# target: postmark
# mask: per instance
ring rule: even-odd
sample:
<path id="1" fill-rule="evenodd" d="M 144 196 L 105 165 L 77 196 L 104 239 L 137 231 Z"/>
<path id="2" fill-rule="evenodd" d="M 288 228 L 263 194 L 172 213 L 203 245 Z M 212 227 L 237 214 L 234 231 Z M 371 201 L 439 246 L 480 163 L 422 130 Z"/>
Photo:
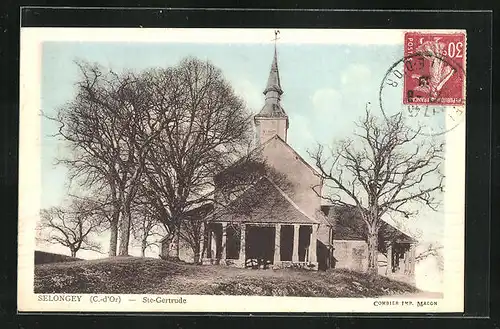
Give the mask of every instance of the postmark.
<path id="1" fill-rule="evenodd" d="M 410 126 L 421 134 L 427 136 L 441 135 L 453 129 L 463 121 L 465 116 L 465 83 L 466 79 L 465 62 L 465 34 L 433 34 L 405 33 L 405 45 L 404 56 L 393 64 L 386 72 L 381 83 L 379 93 L 379 102 L 380 108 L 386 118 L 399 114 L 403 115 Z"/>

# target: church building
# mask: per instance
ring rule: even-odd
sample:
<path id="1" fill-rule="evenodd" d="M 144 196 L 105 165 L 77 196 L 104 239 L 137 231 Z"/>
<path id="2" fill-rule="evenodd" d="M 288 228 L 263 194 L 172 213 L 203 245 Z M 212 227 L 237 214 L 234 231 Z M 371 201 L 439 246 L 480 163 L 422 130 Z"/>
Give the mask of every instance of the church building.
<path id="1" fill-rule="evenodd" d="M 270 72 L 264 92 L 264 106 L 254 117 L 256 132 L 256 147 L 272 168 L 287 177 L 292 188 L 286 191 L 268 177 L 263 177 L 255 184 L 243 192 L 234 202 L 245 202 L 246 198 L 254 198 L 261 191 L 266 191 L 266 202 L 273 204 L 272 208 L 255 207 L 246 217 L 230 213 L 215 217 L 208 216 L 203 244 L 204 255 L 201 263 L 251 268 L 302 268 L 312 270 L 324 270 L 335 267 L 363 271 L 368 267 L 368 252 L 365 229 L 361 219 L 344 209 L 322 204 L 321 191 L 322 181 L 316 169 L 309 164 L 287 143 L 290 121 L 281 103 L 281 98 L 283 94 L 278 67 L 278 58 L 275 46 Z M 408 275 L 413 275 L 414 261 L 414 239 L 388 224 L 381 229 L 380 258 L 381 274 L 401 271 Z M 391 232 L 390 237 L 383 232 Z M 398 264 L 405 263 L 404 268 Z"/>

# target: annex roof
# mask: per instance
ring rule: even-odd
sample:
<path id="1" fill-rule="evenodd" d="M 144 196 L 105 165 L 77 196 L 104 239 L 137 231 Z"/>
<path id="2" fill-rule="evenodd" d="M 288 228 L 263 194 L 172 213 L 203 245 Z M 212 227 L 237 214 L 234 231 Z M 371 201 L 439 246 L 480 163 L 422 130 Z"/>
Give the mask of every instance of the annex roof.
<path id="1" fill-rule="evenodd" d="M 321 208 L 327 219 L 334 228 L 334 240 L 366 240 L 367 236 L 367 231 L 366 226 L 363 220 L 356 212 L 355 207 L 327 205 L 323 205 Z M 384 240 L 391 240 L 399 242 L 416 242 L 416 239 L 403 232 L 397 228 L 386 222 L 384 222 L 379 231 Z"/>

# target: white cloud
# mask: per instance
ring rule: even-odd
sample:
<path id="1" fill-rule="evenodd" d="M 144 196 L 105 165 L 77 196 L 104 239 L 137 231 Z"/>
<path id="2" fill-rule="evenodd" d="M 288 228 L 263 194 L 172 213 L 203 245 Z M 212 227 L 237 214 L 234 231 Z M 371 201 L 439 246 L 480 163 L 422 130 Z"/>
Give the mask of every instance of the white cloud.
<path id="1" fill-rule="evenodd" d="M 249 80 L 245 79 L 235 79 L 231 82 L 236 94 L 240 96 L 246 103 L 249 109 L 254 113 L 258 112 L 263 105 L 264 101 L 264 96 L 262 92 L 253 84 Z"/>
<path id="2" fill-rule="evenodd" d="M 312 97 L 313 108 L 314 108 L 316 114 L 320 116 L 324 115 L 328 115 L 330 117 L 336 113 L 340 110 L 342 101 L 342 97 L 341 93 L 336 90 L 332 88 L 323 88 L 315 91 Z"/>
<path id="3" fill-rule="evenodd" d="M 297 151 L 304 157 L 306 156 L 306 150 L 314 145 L 315 139 L 310 129 L 310 124 L 308 118 L 300 114 L 289 114 L 290 127 L 288 133 L 288 143 Z"/>
<path id="4" fill-rule="evenodd" d="M 352 122 L 358 118 L 360 111 L 370 99 L 370 95 L 373 94 L 372 83 L 372 72 L 368 66 L 361 64 L 351 64 L 344 69 L 340 74 L 340 83 L 335 88 L 329 87 L 324 87 L 316 90 L 311 97 L 315 117 L 311 118 L 322 132 L 315 132 L 320 139 L 329 143 L 332 136 L 341 136 L 347 133 L 352 133 Z"/>
<path id="5" fill-rule="evenodd" d="M 346 91 L 351 91 L 354 87 L 354 89 L 358 90 L 359 86 L 367 84 L 371 79 L 371 71 L 369 67 L 365 65 L 361 64 L 351 64 L 342 72 L 341 77 L 342 88 Z"/>
<path id="6" fill-rule="evenodd" d="M 366 103 L 367 95 L 373 91 L 366 87 L 371 86 L 372 72 L 368 66 L 361 64 L 351 64 L 344 69 L 340 76 L 340 85 L 336 88 L 326 87 L 316 90 L 312 96 L 312 102 L 315 114 L 318 119 L 331 121 L 336 119 L 342 112 L 342 119 L 345 120 L 348 116 L 350 120 L 355 118 L 350 117 L 355 111 L 349 111 L 346 106 L 352 105 L 360 100 Z"/>

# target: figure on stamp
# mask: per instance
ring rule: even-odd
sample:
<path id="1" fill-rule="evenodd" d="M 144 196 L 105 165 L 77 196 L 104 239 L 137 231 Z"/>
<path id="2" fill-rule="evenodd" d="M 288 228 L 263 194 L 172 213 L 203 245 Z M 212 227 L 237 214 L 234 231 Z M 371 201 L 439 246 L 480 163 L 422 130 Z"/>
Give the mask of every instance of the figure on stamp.
<path id="1" fill-rule="evenodd" d="M 423 54 L 421 55 L 428 63 L 429 70 L 428 75 L 413 74 L 412 78 L 417 79 L 419 84 L 415 89 L 415 90 L 423 92 L 430 95 L 430 102 L 434 101 L 438 98 L 439 94 L 443 87 L 453 75 L 454 71 L 452 67 L 440 58 L 445 51 L 445 43 L 439 42 L 439 38 L 435 38 L 434 42 L 430 41 L 426 41 L 417 47 L 417 53 Z"/>

